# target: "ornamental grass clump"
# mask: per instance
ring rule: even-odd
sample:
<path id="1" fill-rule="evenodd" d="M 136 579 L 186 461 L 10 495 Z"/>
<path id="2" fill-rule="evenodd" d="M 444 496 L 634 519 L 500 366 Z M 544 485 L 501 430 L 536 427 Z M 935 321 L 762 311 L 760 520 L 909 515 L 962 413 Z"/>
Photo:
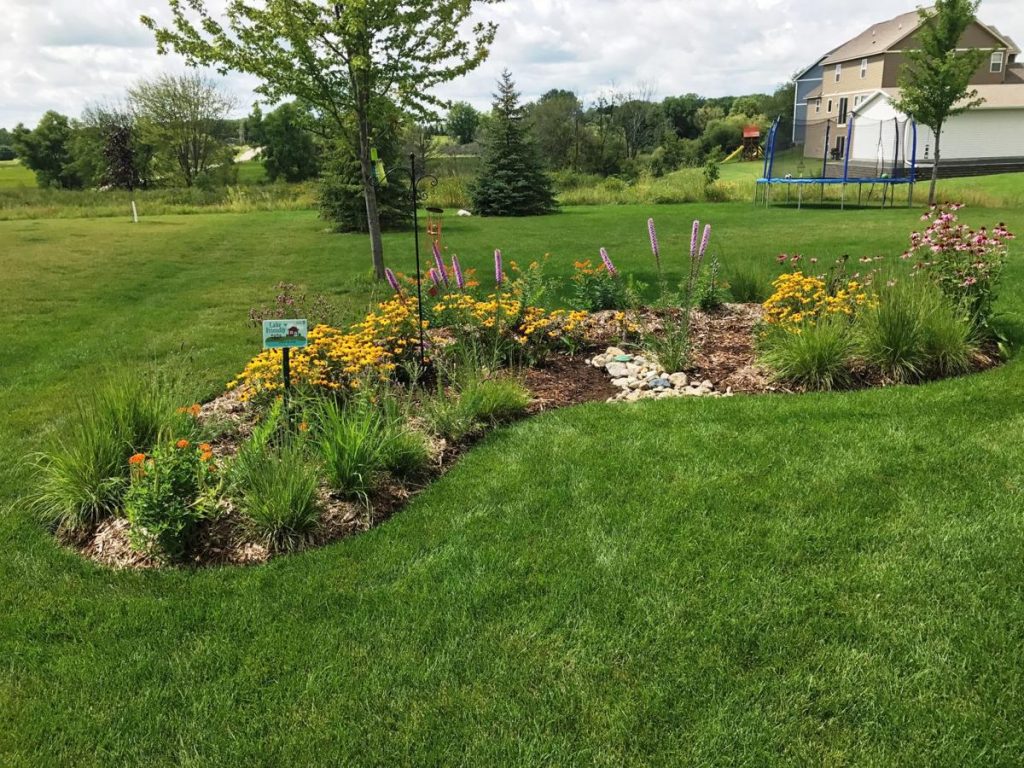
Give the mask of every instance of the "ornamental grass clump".
<path id="1" fill-rule="evenodd" d="M 843 318 L 827 315 L 804 322 L 798 332 L 779 327 L 772 328 L 761 340 L 760 356 L 762 361 L 775 372 L 776 378 L 801 389 L 825 391 L 847 388 L 852 384 L 851 366 L 855 345 L 850 323 Z"/>
<path id="2" fill-rule="evenodd" d="M 148 451 L 171 432 L 193 436 L 198 407 L 175 410 L 177 386 L 160 375 L 143 378 L 129 377 L 108 385 L 92 396 L 76 403 L 66 426 L 58 433 L 49 449 L 33 458 L 36 480 L 32 507 L 45 524 L 63 533 L 79 534 L 120 510 L 129 479 L 128 458 L 134 454 Z"/>
<path id="3" fill-rule="evenodd" d="M 290 439 L 275 447 L 260 440 L 243 447 L 232 467 L 232 484 L 245 527 L 252 538 L 263 544 L 272 552 L 294 551 L 313 540 L 321 524 L 322 510 L 319 498 L 319 478 L 318 465 L 306 442 L 298 439 Z"/>

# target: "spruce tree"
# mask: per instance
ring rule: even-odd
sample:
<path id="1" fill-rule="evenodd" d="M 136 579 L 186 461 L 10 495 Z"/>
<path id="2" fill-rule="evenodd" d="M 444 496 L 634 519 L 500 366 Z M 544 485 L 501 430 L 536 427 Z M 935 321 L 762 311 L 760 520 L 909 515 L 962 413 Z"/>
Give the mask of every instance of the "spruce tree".
<path id="1" fill-rule="evenodd" d="M 541 215 L 553 212 L 556 208 L 550 179 L 543 170 L 539 156 L 527 133 L 524 111 L 510 73 L 507 69 L 502 74 L 494 104 L 491 123 L 486 132 L 481 169 L 472 190 L 473 205 L 478 214 L 484 216 L 516 216 Z"/>

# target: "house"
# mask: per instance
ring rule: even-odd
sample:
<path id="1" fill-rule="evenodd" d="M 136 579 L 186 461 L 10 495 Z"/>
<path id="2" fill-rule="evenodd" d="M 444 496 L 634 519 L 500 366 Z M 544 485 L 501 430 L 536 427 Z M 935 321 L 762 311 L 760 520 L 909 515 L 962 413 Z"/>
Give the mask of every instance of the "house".
<path id="1" fill-rule="evenodd" d="M 823 79 L 824 67 L 823 63 L 827 53 L 811 66 L 798 74 L 794 79 L 794 113 L 792 139 L 793 145 L 801 145 L 805 143 L 808 105 L 808 98 L 813 94 L 820 95 Z"/>
<path id="2" fill-rule="evenodd" d="M 801 134 L 805 157 L 837 161 L 849 157 L 849 162 L 870 168 L 878 165 L 875 158 L 897 158 L 902 163 L 909 162 L 914 147 L 905 116 L 898 114 L 891 104 L 899 94 L 898 79 L 907 51 L 915 48 L 915 36 L 921 20 L 916 10 L 872 26 L 829 53 L 805 74 L 806 95 L 794 112 L 795 124 L 794 135 Z M 953 166 L 1008 163 L 1024 164 L 1024 63 L 1016 61 L 1021 52 L 1013 40 L 992 26 L 976 20 L 964 33 L 960 45 L 964 48 L 984 49 L 988 54 L 970 82 L 985 102 L 976 109 L 952 119 L 943 131 L 942 158 Z M 934 138 L 925 126 L 917 126 L 916 157 L 919 165 L 928 165 L 934 157 Z M 811 87 L 815 69 L 821 67 L 821 84 Z M 853 124 L 852 145 L 846 152 Z"/>

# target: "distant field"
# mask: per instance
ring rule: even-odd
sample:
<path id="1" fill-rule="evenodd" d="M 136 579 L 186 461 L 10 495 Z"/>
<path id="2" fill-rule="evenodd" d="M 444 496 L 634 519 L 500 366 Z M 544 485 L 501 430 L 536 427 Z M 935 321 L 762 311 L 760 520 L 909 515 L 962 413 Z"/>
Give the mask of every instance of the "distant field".
<path id="1" fill-rule="evenodd" d="M 16 161 L 0 161 L 0 188 L 5 188 L 36 187 L 36 181 L 33 173 L 15 160 Z"/>

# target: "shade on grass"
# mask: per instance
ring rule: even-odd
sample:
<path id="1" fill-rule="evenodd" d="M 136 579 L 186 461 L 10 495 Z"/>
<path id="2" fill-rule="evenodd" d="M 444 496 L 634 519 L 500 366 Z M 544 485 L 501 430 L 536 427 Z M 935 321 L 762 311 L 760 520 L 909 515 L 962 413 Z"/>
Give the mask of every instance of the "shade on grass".
<path id="1" fill-rule="evenodd" d="M 154 573 L 109 573 L 56 548 L 17 506 L 0 520 L 0 762 L 5 764 L 148 765 L 501 765 L 860 764 L 1014 765 L 1024 749 L 1024 630 L 1021 582 L 1024 547 L 1024 376 L 1016 363 L 983 375 L 924 386 L 835 395 L 651 402 L 619 407 L 592 405 L 537 417 L 493 434 L 399 516 L 364 536 L 256 568 Z M 16 231 L 18 250 L 0 252 L 18 312 L 47 318 L 61 332 L 5 350 L 0 375 L 7 397 L 5 456 L 12 460 L 36 440 L 36 422 L 59 416 L 62 396 L 102 369 L 93 358 L 103 349 L 136 363 L 186 344 L 185 363 L 206 389 L 233 372 L 254 343 L 238 314 L 278 276 L 338 289 L 368 262 L 362 241 L 317 236 L 310 220 L 294 215 L 185 219 L 151 260 L 116 230 L 106 246 L 90 243 L 75 226 Z M 895 253 L 917 219 L 910 213 L 798 216 L 737 206 L 678 210 L 657 220 L 665 264 L 687 239 L 692 218 L 714 221 L 724 260 L 771 258 L 776 251 Z M 486 266 L 495 246 L 544 247 L 568 264 L 604 241 L 624 271 L 651 266 L 645 236 L 647 210 L 596 210 L 510 224 L 473 221 L 450 236 L 466 266 Z M 1024 269 L 1016 262 L 1007 270 L 1004 325 L 1019 342 Z M 13 472 L 3 489 L 14 500 L 26 479 Z M 1012 212 L 975 211 L 972 218 L 1015 221 Z M 255 244 L 256 236 L 285 263 L 279 271 Z M 25 237 L 57 238 L 62 257 Z"/>

